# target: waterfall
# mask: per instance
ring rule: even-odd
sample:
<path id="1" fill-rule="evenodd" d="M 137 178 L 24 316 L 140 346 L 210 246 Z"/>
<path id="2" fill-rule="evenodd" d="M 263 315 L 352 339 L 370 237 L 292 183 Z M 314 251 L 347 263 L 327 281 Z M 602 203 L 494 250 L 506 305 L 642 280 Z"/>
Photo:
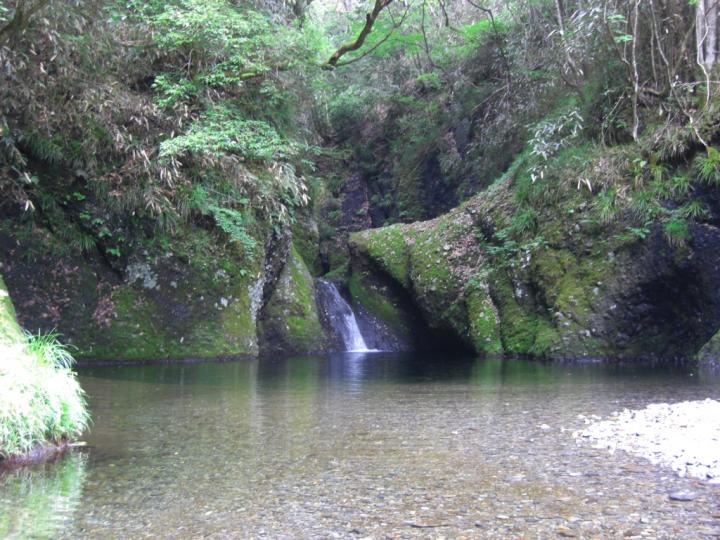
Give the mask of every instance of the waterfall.
<path id="1" fill-rule="evenodd" d="M 370 351 L 359 329 L 355 315 L 350 305 L 343 299 L 334 283 L 323 279 L 317 279 L 318 292 L 322 295 L 326 318 L 342 339 L 346 351 L 351 352 L 366 352 Z"/>

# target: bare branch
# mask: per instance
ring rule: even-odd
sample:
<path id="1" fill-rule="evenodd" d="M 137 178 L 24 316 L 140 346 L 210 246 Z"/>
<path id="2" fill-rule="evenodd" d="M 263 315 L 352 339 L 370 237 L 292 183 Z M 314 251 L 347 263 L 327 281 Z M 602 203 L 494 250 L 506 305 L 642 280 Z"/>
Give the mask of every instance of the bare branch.
<path id="1" fill-rule="evenodd" d="M 426 11 L 426 6 L 427 0 L 423 0 L 422 8 L 421 29 L 422 34 L 423 38 L 425 52 L 430 66 L 434 68 L 436 67 L 434 62 L 432 59 L 428 42 L 427 37 L 425 25 Z"/>
<path id="2" fill-rule="evenodd" d="M 633 72 L 633 87 L 634 91 L 633 96 L 633 123 L 632 136 L 635 141 L 639 141 L 639 122 L 638 103 L 640 91 L 638 66 L 637 59 L 637 43 L 639 39 L 639 8 L 640 0 L 635 0 L 633 15 L 633 21 L 632 48 L 631 53 Z"/>

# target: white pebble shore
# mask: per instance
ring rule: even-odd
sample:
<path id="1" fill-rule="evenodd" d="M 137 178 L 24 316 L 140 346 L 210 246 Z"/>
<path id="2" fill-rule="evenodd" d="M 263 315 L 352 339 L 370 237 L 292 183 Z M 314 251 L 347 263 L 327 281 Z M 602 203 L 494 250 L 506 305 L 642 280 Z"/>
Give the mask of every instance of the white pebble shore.
<path id="1" fill-rule="evenodd" d="M 664 403 L 652 404 L 641 410 L 626 410 L 614 413 L 610 419 L 603 420 L 598 417 L 579 416 L 587 424 L 586 428 L 572 433 L 575 440 L 588 442 L 598 448 L 606 448 L 613 452 L 618 449 L 649 459 L 654 464 L 669 466 L 681 476 L 689 476 L 703 479 L 715 483 L 720 483 L 720 401 L 706 399 L 702 401 L 688 401 L 671 404 Z"/>

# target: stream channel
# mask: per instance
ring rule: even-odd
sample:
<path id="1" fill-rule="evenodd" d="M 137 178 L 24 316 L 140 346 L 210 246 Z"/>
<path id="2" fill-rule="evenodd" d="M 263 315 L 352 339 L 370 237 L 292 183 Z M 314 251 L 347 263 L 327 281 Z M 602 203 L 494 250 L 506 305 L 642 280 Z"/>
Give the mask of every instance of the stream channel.
<path id="1" fill-rule="evenodd" d="M 84 368 L 79 371 L 93 416 L 93 428 L 83 439 L 88 445 L 72 451 L 56 462 L 0 476 L 0 538 L 501 538 L 707 538 L 720 535 L 720 486 L 676 476 L 672 471 L 619 451 L 614 453 L 575 442 L 572 432 L 585 426 L 579 415 L 607 416 L 624 408 L 641 408 L 651 403 L 720 397 L 720 378 L 687 369 L 589 364 L 564 364 L 511 360 L 446 358 L 440 355 L 365 353 L 342 353 L 328 356 L 197 364 Z M 685 502 L 669 500 L 669 491 L 691 490 L 697 498 Z"/>

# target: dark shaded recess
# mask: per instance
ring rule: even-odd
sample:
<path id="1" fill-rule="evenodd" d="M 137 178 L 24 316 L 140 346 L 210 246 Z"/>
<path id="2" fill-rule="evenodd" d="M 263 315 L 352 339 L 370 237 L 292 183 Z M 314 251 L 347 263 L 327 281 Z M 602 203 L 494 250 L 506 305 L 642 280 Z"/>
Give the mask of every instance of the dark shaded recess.
<path id="1" fill-rule="evenodd" d="M 369 209 L 368 190 L 367 182 L 364 174 L 359 171 L 352 173 L 343 186 L 342 195 L 342 226 L 349 231 L 357 231 L 370 228 L 372 224 L 368 210 Z"/>
<path id="2" fill-rule="evenodd" d="M 697 194 L 709 211 L 709 217 L 704 220 L 704 223 L 716 227 L 720 227 L 720 190 L 716 186 L 696 185 L 695 188 Z M 701 246 L 705 245 L 701 240 L 700 245 Z M 720 253 L 717 257 L 720 258 Z"/>
<path id="3" fill-rule="evenodd" d="M 685 248 L 679 248 L 682 253 L 668 247 L 658 226 L 643 251 L 637 254 L 641 259 L 639 268 L 647 274 L 637 287 L 630 289 L 617 309 L 619 313 L 612 321 L 615 332 L 615 342 L 620 348 L 643 357 L 650 355 L 662 358 L 691 358 L 720 329 L 720 229 L 708 224 L 695 224 L 690 227 L 690 238 Z"/>
<path id="4" fill-rule="evenodd" d="M 135 91 L 143 93 L 144 92 L 149 93 L 153 91 L 153 86 L 155 82 L 155 75 L 149 74 L 137 78 L 130 84 L 130 88 Z M 162 72 L 162 69 L 157 70 Z"/>
<path id="5" fill-rule="evenodd" d="M 395 191 L 393 183 L 394 179 L 393 175 L 387 171 L 382 171 L 374 175 L 369 172 L 367 181 L 369 193 L 369 213 L 373 227 L 382 227 L 392 218 L 395 211 Z"/>
<path id="6" fill-rule="evenodd" d="M 458 205 L 460 202 L 457 195 L 457 186 L 453 183 L 453 179 L 447 177 L 442 173 L 439 160 L 436 152 L 425 161 L 422 176 L 422 189 L 423 211 L 426 219 L 430 219 L 447 212 Z"/>

